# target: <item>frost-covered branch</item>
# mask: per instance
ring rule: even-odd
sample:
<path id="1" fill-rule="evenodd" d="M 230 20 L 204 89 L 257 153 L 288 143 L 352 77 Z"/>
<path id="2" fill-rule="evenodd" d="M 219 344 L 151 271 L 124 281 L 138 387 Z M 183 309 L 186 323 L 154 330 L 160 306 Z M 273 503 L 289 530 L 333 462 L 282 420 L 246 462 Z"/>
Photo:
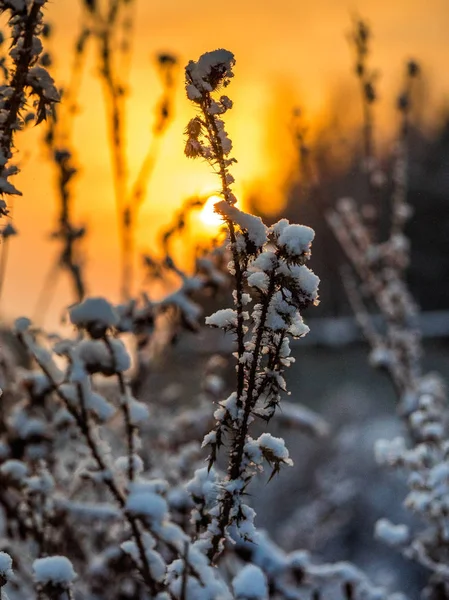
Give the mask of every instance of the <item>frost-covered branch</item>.
<path id="1" fill-rule="evenodd" d="M 318 301 L 318 279 L 306 266 L 314 233 L 309 227 L 290 225 L 285 219 L 268 229 L 259 218 L 242 211 L 235 206 L 236 200 L 231 187 L 234 179 L 229 170 L 235 160 L 230 155 L 232 145 L 226 133 L 222 117 L 232 106 L 232 101 L 226 96 L 217 97 L 217 90 L 227 86 L 233 76 L 234 56 L 224 49 L 204 54 L 197 62 L 191 61 L 186 68 L 186 95 L 199 108 L 199 115 L 191 120 L 187 127 L 186 155 L 193 157 L 202 156 L 214 167 L 220 178 L 223 199 L 214 208 L 222 217 L 228 228 L 232 261 L 229 269 L 235 280 L 234 308 L 222 309 L 206 319 L 206 323 L 233 333 L 237 340 L 237 372 L 236 391 L 220 404 L 215 414 L 216 426 L 204 439 L 203 445 L 210 448 L 209 469 L 216 462 L 218 450 L 229 436 L 227 476 L 222 482 L 217 506 L 211 512 L 212 520 L 202 538 L 209 556 L 214 561 L 220 553 L 231 525 L 235 526 L 235 534 L 249 540 L 253 534 L 253 512 L 242 500 L 249 483 L 264 461 L 272 465 L 272 476 L 285 464 L 292 464 L 283 441 L 267 433 L 254 440 L 250 435 L 250 424 L 258 417 L 268 421 L 274 413 L 282 392 L 286 390 L 282 372 L 293 360 L 290 356 L 289 337 L 300 337 L 308 333 L 299 311 Z"/>
<path id="2" fill-rule="evenodd" d="M 16 133 L 24 128 L 30 117 L 38 124 L 45 119 L 60 97 L 48 72 L 42 64 L 38 64 L 40 57 L 44 54 L 41 39 L 44 30 L 43 17 L 43 10 L 47 0 L 2 0 L 0 4 L 0 14 L 7 13 L 12 42 L 9 51 L 8 60 L 2 61 L 2 68 L 4 76 L 4 82 L 0 90 L 0 218 L 9 215 L 8 196 L 21 195 L 20 191 L 8 179 L 19 172 L 18 166 L 12 163 Z M 4 281 L 8 254 L 9 238 L 16 233 L 15 228 L 9 223 L 2 230 L 0 237 L 3 241 L 0 262 L 0 296 Z M 35 113 L 25 113 L 29 99 L 33 100 L 32 105 Z"/>
<path id="3" fill-rule="evenodd" d="M 385 519 L 379 521 L 376 528 L 377 537 L 398 548 L 407 556 L 416 560 L 432 572 L 431 585 L 441 586 L 448 593 L 447 579 L 448 557 L 446 548 L 449 537 L 446 512 L 448 457 L 447 441 L 449 418 L 445 386 L 437 374 L 423 372 L 421 338 L 417 323 L 418 310 L 407 285 L 406 272 L 410 259 L 410 244 L 404 232 L 405 225 L 412 213 L 407 197 L 408 137 L 413 84 L 420 70 L 414 60 L 407 63 L 404 89 L 399 98 L 397 106 L 400 119 L 399 138 L 396 146 L 389 234 L 385 241 L 378 243 L 374 241 L 352 199 L 339 200 L 336 209 L 328 217 L 329 224 L 353 268 L 354 275 L 345 276 L 348 298 L 363 332 L 371 347 L 370 361 L 375 366 L 383 368 L 390 376 L 397 395 L 399 411 L 408 429 L 409 440 L 399 437 L 391 441 L 379 440 L 376 449 L 376 458 L 381 464 L 406 471 L 409 491 L 404 503 L 407 508 L 421 517 L 424 527 L 413 532 L 405 525 L 394 525 Z M 381 313 L 383 328 L 378 330 L 370 316 L 373 306 Z"/>

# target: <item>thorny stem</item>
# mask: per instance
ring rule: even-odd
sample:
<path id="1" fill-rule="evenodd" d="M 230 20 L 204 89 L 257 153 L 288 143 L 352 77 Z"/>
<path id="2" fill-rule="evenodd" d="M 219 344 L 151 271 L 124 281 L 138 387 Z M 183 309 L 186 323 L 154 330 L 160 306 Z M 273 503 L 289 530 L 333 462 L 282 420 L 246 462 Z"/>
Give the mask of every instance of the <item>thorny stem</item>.
<path id="1" fill-rule="evenodd" d="M 262 305 L 262 310 L 258 326 L 251 364 L 251 368 L 249 373 L 243 417 L 237 433 L 233 441 L 232 448 L 229 454 L 230 460 L 228 470 L 229 479 L 233 481 L 239 478 L 246 440 L 248 433 L 248 422 L 250 415 L 258 396 L 254 394 L 255 390 L 256 377 L 259 364 L 262 341 L 269 307 L 275 287 L 275 269 L 274 267 L 270 277 L 268 289 Z M 212 537 L 211 546 L 208 555 L 212 561 L 216 557 L 220 542 L 224 535 L 229 523 L 232 506 L 232 494 L 228 491 L 224 497 L 219 520 L 219 532 Z"/>
<path id="2" fill-rule="evenodd" d="M 244 409 L 243 419 L 231 452 L 231 462 L 229 470 L 229 475 L 231 480 L 235 480 L 239 478 L 241 464 L 243 457 L 244 448 L 248 431 L 248 423 L 249 417 L 258 397 L 254 395 L 257 370 L 259 365 L 261 347 L 268 310 L 275 285 L 275 269 L 273 269 L 269 283 L 269 287 L 263 302 L 260 320 L 257 331 L 256 338 L 248 380 L 248 384 Z"/>
<path id="3" fill-rule="evenodd" d="M 239 359 L 244 353 L 244 330 L 243 307 L 243 270 L 241 264 L 236 242 L 236 237 L 234 224 L 231 220 L 227 220 L 227 224 L 230 236 L 232 253 L 235 271 L 236 293 L 237 331 L 237 337 L 238 353 Z M 227 169 L 225 162 L 223 150 L 215 120 L 209 113 L 207 108 L 211 98 L 207 96 L 202 105 L 202 111 L 206 121 L 207 127 L 210 133 L 210 139 L 219 168 L 223 197 L 229 202 L 229 198 L 231 193 L 226 179 Z M 239 360 L 237 374 L 237 406 L 242 407 L 242 396 L 244 388 L 244 365 Z"/>
<path id="4" fill-rule="evenodd" d="M 3 176 L 7 168 L 7 162 L 11 156 L 13 145 L 13 138 L 16 131 L 16 123 L 24 103 L 24 90 L 27 84 L 27 77 L 34 60 L 33 51 L 33 39 L 38 22 L 42 4 L 37 2 L 33 4 L 25 20 L 24 28 L 23 45 L 19 54 L 18 60 L 14 59 L 15 67 L 15 71 L 9 86 L 13 91 L 11 96 L 8 100 L 8 109 L 6 112 L 6 119 L 2 124 L 0 130 L 0 150 L 6 163 L 0 168 L 0 176 Z M 4 283 L 8 257 L 9 238 L 4 238 L 0 262 L 0 296 L 1 298 Z M 27 8 L 25 6 L 24 10 L 26 15 Z"/>
<path id="5" fill-rule="evenodd" d="M 24 27 L 23 46 L 20 52 L 19 58 L 15 63 L 15 71 L 10 84 L 13 93 L 8 102 L 8 109 L 6 119 L 2 125 L 0 139 L 0 149 L 6 159 L 10 157 L 15 129 L 15 125 L 24 101 L 23 92 L 27 84 L 27 78 L 29 70 L 33 62 L 33 48 L 32 43 L 42 6 L 42 2 L 34 2 L 26 18 Z M 27 11 L 26 7 L 22 10 Z"/>
<path id="6" fill-rule="evenodd" d="M 276 345 L 275 352 L 270 355 L 268 362 L 268 370 L 273 370 L 279 359 L 280 353 L 284 340 L 286 336 L 286 332 L 284 330 L 279 337 L 279 341 Z M 265 378 L 257 389 L 257 397 L 261 396 L 265 389 L 269 380 L 268 378 Z"/>
<path id="7" fill-rule="evenodd" d="M 245 384 L 245 365 L 241 359 L 245 353 L 243 306 L 243 273 L 247 265 L 242 265 L 237 247 L 235 229 L 234 224 L 231 219 L 226 219 L 229 232 L 235 273 L 236 293 L 235 301 L 237 316 L 237 340 L 238 352 L 237 381 L 237 406 L 244 409 L 241 426 L 235 436 L 229 455 L 228 475 L 230 480 L 235 480 L 239 477 L 246 439 L 248 432 L 248 420 L 255 403 L 254 392 L 261 347 L 268 310 L 275 284 L 275 271 L 273 270 L 270 280 L 268 292 L 264 300 L 253 353 L 253 360 L 249 374 L 247 393 L 244 392 Z M 205 94 L 201 106 L 208 132 L 208 138 L 218 164 L 223 196 L 226 201 L 230 203 L 231 193 L 227 180 L 227 167 L 217 126 L 214 117 L 209 114 L 210 94 Z M 212 536 L 208 557 L 212 561 L 216 558 L 220 543 L 224 536 L 230 520 L 230 515 L 233 503 L 232 494 L 227 492 L 223 498 L 218 525 L 219 531 Z"/>

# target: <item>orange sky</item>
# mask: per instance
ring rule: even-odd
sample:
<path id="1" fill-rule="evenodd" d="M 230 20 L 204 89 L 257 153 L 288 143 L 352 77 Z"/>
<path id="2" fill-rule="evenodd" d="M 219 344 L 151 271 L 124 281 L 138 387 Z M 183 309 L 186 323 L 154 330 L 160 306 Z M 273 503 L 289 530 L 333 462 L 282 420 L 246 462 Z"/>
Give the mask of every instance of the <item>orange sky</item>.
<path id="1" fill-rule="evenodd" d="M 381 70 L 381 93 L 386 105 L 380 120 L 387 122 L 391 116 L 390 106 L 400 82 L 404 60 L 412 56 L 420 61 L 430 83 L 428 103 L 429 119 L 437 105 L 449 100 L 449 5 L 448 0 L 316 0 L 309 2 L 298 0 L 228 0 L 225 4 L 202 0 L 136 0 L 138 13 L 131 79 L 128 125 L 128 147 L 131 176 L 135 172 L 147 146 L 152 114 L 160 88 L 150 59 L 156 52 L 166 50 L 178 54 L 182 65 L 207 50 L 222 46 L 232 50 L 237 57 L 236 76 L 228 92 L 235 102 L 228 128 L 234 141 L 235 155 L 239 162 L 234 171 L 238 183 L 236 190 L 242 196 L 256 184 L 265 190 L 267 201 L 279 202 L 281 196 L 280 183 L 292 165 L 292 150 L 287 127 L 292 107 L 298 104 L 305 106 L 312 125 L 320 121 L 329 110 L 328 101 L 335 89 L 343 85 L 357 93 L 356 83 L 350 76 L 351 55 L 344 35 L 350 25 L 350 16 L 355 13 L 368 19 L 375 34 L 372 64 Z M 76 123 L 75 143 L 82 172 L 75 186 L 78 217 L 88 224 L 90 232 L 86 246 L 89 292 L 118 298 L 118 249 L 115 211 L 101 89 L 95 77 L 95 66 L 91 57 L 84 76 L 80 100 L 82 111 Z M 23 172 L 16 180 L 24 195 L 15 201 L 14 222 L 21 235 L 13 240 L 2 306 L 3 312 L 7 317 L 33 313 L 37 296 L 56 249 L 45 237 L 54 224 L 55 208 L 51 171 L 38 147 L 39 128 L 22 135 L 18 143 Z M 216 182 L 206 164 L 187 160 L 183 155 L 183 129 L 193 111 L 184 96 L 180 69 L 175 119 L 164 139 L 158 163 L 142 215 L 138 236 L 141 247 L 154 248 L 156 232 L 163 223 L 169 222 L 172 209 L 193 193 L 214 192 Z M 68 74 L 67 62 L 78 27 L 77 0 L 52 0 L 47 13 L 57 29 L 52 44 L 57 81 L 65 82 Z M 72 299 L 63 275 L 53 305 L 55 312 L 48 322 L 55 326 L 63 308 Z"/>

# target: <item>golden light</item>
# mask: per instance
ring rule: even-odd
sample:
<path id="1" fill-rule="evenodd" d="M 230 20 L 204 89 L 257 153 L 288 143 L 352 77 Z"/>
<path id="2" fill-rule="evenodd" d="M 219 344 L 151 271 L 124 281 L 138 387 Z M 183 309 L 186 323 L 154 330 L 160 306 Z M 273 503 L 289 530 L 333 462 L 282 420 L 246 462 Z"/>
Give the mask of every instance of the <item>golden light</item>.
<path id="1" fill-rule="evenodd" d="M 211 195 L 207 200 L 205 204 L 200 213 L 200 218 L 203 224 L 209 227 L 218 227 L 222 224 L 222 220 L 220 216 L 214 211 L 214 205 L 223 199 L 216 195 Z"/>

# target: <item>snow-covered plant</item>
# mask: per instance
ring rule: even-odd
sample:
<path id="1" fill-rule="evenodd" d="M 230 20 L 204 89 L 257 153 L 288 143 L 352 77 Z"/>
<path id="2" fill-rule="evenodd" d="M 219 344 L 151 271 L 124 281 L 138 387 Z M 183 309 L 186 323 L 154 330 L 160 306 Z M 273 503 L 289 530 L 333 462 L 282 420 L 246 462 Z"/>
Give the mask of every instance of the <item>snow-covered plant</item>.
<path id="1" fill-rule="evenodd" d="M 376 165 L 374 131 L 374 120 L 373 107 L 377 100 L 376 82 L 377 72 L 369 67 L 368 61 L 370 52 L 370 47 L 372 35 L 369 25 L 363 19 L 354 19 L 353 28 L 349 36 L 350 43 L 354 51 L 355 59 L 354 71 L 360 85 L 360 89 L 363 114 L 363 150 L 364 156 L 363 167 L 367 176 L 369 196 L 373 188 L 373 172 Z"/>
<path id="2" fill-rule="evenodd" d="M 12 564 L 12 559 L 8 553 L 4 552 L 0 552 L 0 600 L 9 600 L 2 588 L 6 585 L 13 575 Z"/>
<path id="3" fill-rule="evenodd" d="M 228 86 L 233 75 L 234 55 L 223 49 L 203 54 L 197 62 L 191 61 L 186 68 L 186 95 L 198 107 L 198 114 L 187 125 L 186 156 L 202 157 L 215 169 L 220 179 L 222 200 L 214 206 L 228 227 L 231 259 L 229 267 L 235 282 L 234 307 L 220 310 L 206 319 L 206 323 L 232 333 L 236 338 L 236 390 L 221 403 L 215 413 L 216 424 L 202 444 L 210 449 L 209 470 L 215 465 L 220 447 L 227 443 L 227 473 L 221 483 L 216 507 L 210 511 L 210 522 L 202 537 L 209 558 L 215 561 L 220 554 L 232 527 L 234 536 L 250 540 L 254 534 L 254 512 L 243 500 L 252 477 L 266 462 L 272 467 L 272 476 L 284 465 L 292 464 L 283 441 L 266 433 L 254 440 L 250 434 L 250 426 L 257 417 L 268 421 L 273 415 L 286 386 L 282 371 L 294 360 L 290 355 L 289 338 L 303 336 L 309 331 L 302 319 L 301 310 L 318 302 L 318 277 L 304 265 L 309 258 L 314 234 L 312 229 L 282 220 L 268 229 L 259 218 L 244 212 L 236 207 L 236 198 L 232 191 L 233 177 L 229 169 L 235 161 L 230 155 L 232 147 L 222 117 L 233 105 L 228 96 L 220 95 L 221 88 Z"/>
<path id="4" fill-rule="evenodd" d="M 380 440 L 376 447 L 376 457 L 381 464 L 400 469 L 406 473 L 409 492 L 404 503 L 407 508 L 420 517 L 422 527 L 410 532 L 406 525 L 394 525 L 384 518 L 377 523 L 376 536 L 390 544 L 401 549 L 405 555 L 415 559 L 432 572 L 431 586 L 445 597 L 449 592 L 447 583 L 449 572 L 447 502 L 449 492 L 448 433 L 449 416 L 445 386 L 439 375 L 423 371 L 422 359 L 423 353 L 417 320 L 418 310 L 407 284 L 406 272 L 410 259 L 410 243 L 404 232 L 404 228 L 413 211 L 407 201 L 407 152 L 412 87 L 420 69 L 413 60 L 407 64 L 405 84 L 397 104 L 400 116 L 399 138 L 396 145 L 389 235 L 385 241 L 376 243 L 353 199 L 341 199 L 327 220 L 353 268 L 355 276 L 346 272 L 345 280 L 348 297 L 360 326 L 371 347 L 370 361 L 372 365 L 384 369 L 392 380 L 397 396 L 399 413 L 403 418 L 408 431 L 408 439 L 401 437 L 390 441 Z M 382 327 L 376 324 L 370 311 L 371 307 L 376 308 L 382 318 Z"/>
<path id="5" fill-rule="evenodd" d="M 282 220 L 268 229 L 260 219 L 237 208 L 232 189 L 230 145 L 221 117 L 233 104 L 226 96 L 217 97 L 217 89 L 228 84 L 235 59 L 230 52 L 222 50 L 208 53 L 186 67 L 187 92 L 200 111 L 188 126 L 187 153 L 205 157 L 220 175 L 222 198 L 216 207 L 227 226 L 230 257 L 229 270 L 235 285 L 233 308 L 223 308 L 207 318 L 207 324 L 235 335 L 236 378 L 234 391 L 224 400 L 226 384 L 219 374 L 224 359 L 211 359 L 204 371 L 201 407 L 182 412 L 150 406 L 149 386 L 141 386 L 138 398 L 130 384 L 132 360 L 124 341 L 151 332 L 158 315 L 171 311 L 195 328 L 201 318 L 194 295 L 225 280 L 213 257 L 204 255 L 192 277 L 179 270 L 166 247 L 165 267 L 182 280 L 179 288 L 158 302 L 145 299 L 115 306 L 103 298 L 86 298 L 68 309 L 75 334 L 66 338 L 45 334 L 24 317 L 14 323 L 17 337 L 32 363 L 15 370 L 6 354 L 0 357 L 0 378 L 4 387 L 0 417 L 0 504 L 4 518 L 0 524 L 5 552 L 0 552 L 0 600 L 5 600 L 4 586 L 17 598 L 61 599 L 180 600 L 340 600 L 374 600 L 395 599 L 371 584 L 360 570 L 346 563 L 315 565 L 305 551 L 286 553 L 253 526 L 254 510 L 243 501 L 252 477 L 267 463 L 272 467 L 271 477 L 291 461 L 283 440 L 266 432 L 254 436 L 257 418 L 263 423 L 273 418 L 319 436 L 326 432 L 326 424 L 310 410 L 288 402 L 282 415 L 276 410 L 286 386 L 283 372 L 294 360 L 290 353 L 289 339 L 303 337 L 308 331 L 300 312 L 318 301 L 318 279 L 307 267 L 314 231 Z M 201 453 L 201 438 L 210 455 L 207 466 Z M 219 264 L 226 254 L 219 249 Z M 89 11 L 96 3 L 86 2 Z"/>
<path id="6" fill-rule="evenodd" d="M 71 591 L 72 583 L 75 579 L 76 575 L 71 562 L 64 556 L 48 556 L 34 560 L 33 567 L 34 579 L 37 585 L 38 594 L 38 598 L 44 598 L 45 593 L 49 599 L 59 600 L 63 595 L 69 600 L 73 600 L 73 596 Z"/>
<path id="7" fill-rule="evenodd" d="M 12 42 L 9 52 L 9 61 L 4 63 L 4 78 L 0 92 L 0 112 L 2 116 L 0 124 L 0 191 L 3 197 L 0 203 L 0 214 L 4 216 L 8 215 L 7 204 L 3 196 L 21 194 L 8 179 L 17 172 L 18 168 L 10 162 L 13 154 L 15 133 L 25 126 L 25 110 L 29 98 L 33 99 L 32 105 L 35 111 L 36 124 L 44 120 L 54 104 L 59 98 L 52 79 L 45 67 L 38 63 L 43 51 L 41 37 L 43 30 L 43 9 L 48 0 L 1 0 L 0 5 L 0 13 L 7 13 Z"/>
<path id="8" fill-rule="evenodd" d="M 9 216 L 8 196 L 21 195 L 21 193 L 9 179 L 20 171 L 18 166 L 12 162 L 16 133 L 24 128 L 27 123 L 34 120 L 36 125 L 45 119 L 60 98 L 51 77 L 40 59 L 45 56 L 41 39 L 46 30 L 43 21 L 43 10 L 48 0 L 1 0 L 0 5 L 0 14 L 7 13 L 11 39 L 11 45 L 7 56 L 0 59 L 2 76 L 0 87 L 0 218 Z M 0 263 L 0 296 L 4 282 L 10 237 L 16 234 L 16 228 L 9 222 L 2 227 L 0 238 L 2 245 Z M 2 33 L 0 47 L 5 39 Z"/>
<path id="9" fill-rule="evenodd" d="M 78 527 L 94 519 L 99 520 L 100 531 L 110 520 L 116 524 L 107 536 L 122 563 L 127 556 L 131 567 L 128 577 L 136 569 L 146 589 L 154 595 L 165 589 L 164 578 L 172 560 L 187 564 L 195 560 L 195 549 L 189 550 L 189 558 L 183 557 L 188 539 L 181 529 L 170 520 L 166 497 L 169 485 L 162 480 L 144 477 L 145 466 L 139 455 L 141 444 L 137 429 L 149 416 L 147 406 L 132 397 L 124 374 L 130 367 L 129 357 L 122 342 L 110 334 L 121 320 L 115 309 L 106 300 L 91 298 L 72 308 L 70 312 L 71 320 L 82 334 L 77 341 L 59 341 L 50 352 L 39 344 L 27 320 L 19 320 L 16 325 L 18 336 L 34 358 L 43 373 L 36 392 L 49 401 L 53 394 L 59 407 L 54 416 L 48 416 L 53 427 L 65 416 L 66 427 L 77 428 L 81 443 L 76 445 L 75 462 L 75 478 L 71 485 L 74 490 L 82 479 L 90 482 L 94 489 L 107 491 L 107 503 L 91 505 L 80 499 L 74 502 L 71 498 L 58 498 L 55 494 L 55 482 L 49 472 L 39 471 L 37 460 L 51 457 L 48 451 L 28 448 L 25 462 L 10 460 L 2 464 L 1 473 L 10 486 L 16 481 L 16 492 L 28 508 L 30 525 L 26 525 L 27 513 L 21 515 L 25 520 L 25 531 L 36 537 L 39 550 L 43 555 L 56 544 L 65 520 L 69 531 L 74 525 L 72 519 L 76 514 L 80 520 Z M 67 578 L 58 580 L 58 564 L 67 576 L 69 569 L 54 557 L 52 564 L 35 562 L 35 579 L 38 589 L 50 595 L 60 591 L 61 586 L 70 583 Z M 113 450 L 103 437 L 101 423 L 107 423 L 116 412 L 122 415 L 124 443 L 122 456 L 113 456 Z M 116 407 L 92 388 L 92 376 L 100 375 L 117 378 Z M 59 480 L 65 469 L 70 469 L 70 464 L 60 460 L 56 462 L 54 474 Z M 207 559 L 198 558 L 201 575 L 195 574 L 196 579 L 208 576 Z M 164 558 L 160 553 L 160 545 L 169 547 L 171 559 Z M 65 362 L 58 366 L 54 361 L 55 351 Z M 81 566 L 85 574 L 90 561 L 85 556 Z M 132 588 L 139 598 L 141 585 L 137 581 Z M 107 555 L 102 570 L 96 577 L 101 577 L 107 567 Z M 174 589 L 179 578 L 174 573 L 172 577 Z M 31 420 L 23 415 L 22 422 L 31 425 Z"/>

